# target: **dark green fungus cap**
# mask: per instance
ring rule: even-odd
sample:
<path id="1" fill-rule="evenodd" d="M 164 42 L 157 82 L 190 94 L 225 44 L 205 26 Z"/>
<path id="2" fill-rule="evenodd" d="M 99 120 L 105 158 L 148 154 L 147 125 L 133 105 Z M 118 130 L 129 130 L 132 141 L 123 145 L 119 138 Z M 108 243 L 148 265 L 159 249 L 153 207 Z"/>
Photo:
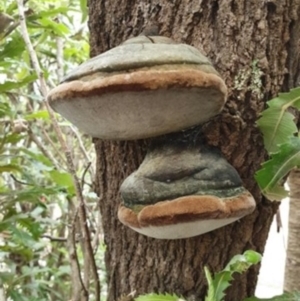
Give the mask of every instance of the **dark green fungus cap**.
<path id="1" fill-rule="evenodd" d="M 125 179 L 120 189 L 123 202 L 119 209 L 118 215 L 121 222 L 142 234 L 157 238 L 171 239 L 191 237 L 207 232 L 231 223 L 252 212 L 255 208 L 255 202 L 251 194 L 243 187 L 242 182 L 236 170 L 221 156 L 219 152 L 212 149 L 201 149 L 194 147 L 183 148 L 174 146 L 164 145 L 149 152 L 138 170 Z"/>

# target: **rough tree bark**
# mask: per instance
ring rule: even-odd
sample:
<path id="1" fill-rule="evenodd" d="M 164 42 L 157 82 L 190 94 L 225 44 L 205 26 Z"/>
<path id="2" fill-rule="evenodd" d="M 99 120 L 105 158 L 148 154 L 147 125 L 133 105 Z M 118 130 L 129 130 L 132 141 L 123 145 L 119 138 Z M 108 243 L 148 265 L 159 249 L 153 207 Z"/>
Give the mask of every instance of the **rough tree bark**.
<path id="1" fill-rule="evenodd" d="M 97 172 L 96 185 L 99 196 L 106 244 L 106 259 L 109 301 L 116 300 L 121 295 L 135 291 L 139 294 L 147 292 L 175 292 L 187 297 L 204 297 L 206 286 L 202 266 L 207 265 L 213 272 L 221 269 L 234 254 L 241 253 L 247 249 L 253 249 L 263 253 L 270 225 L 277 206 L 269 202 L 262 197 L 253 177 L 265 157 L 262 139 L 255 123 L 267 100 L 280 91 L 295 83 L 297 57 L 300 31 L 295 30 L 299 23 L 299 0 L 272 0 L 268 1 L 248 0 L 174 0 L 170 1 L 150 0 L 132 0 L 128 1 L 108 0 L 89 0 L 91 56 L 94 56 L 119 44 L 126 39 L 139 34 L 147 24 L 157 21 L 160 25 L 160 34 L 171 37 L 175 40 L 193 45 L 204 52 L 212 61 L 225 80 L 229 90 L 229 99 L 222 113 L 204 127 L 204 134 L 208 144 L 219 147 L 225 157 L 238 171 L 247 189 L 251 191 L 257 202 L 257 210 L 252 214 L 235 223 L 208 234 L 189 239 L 171 241 L 151 239 L 137 234 L 121 225 L 117 219 L 117 211 L 120 200 L 119 188 L 124 178 L 136 169 L 144 157 L 147 141 L 117 142 L 94 140 L 97 154 Z M 258 271 L 257 266 L 244 275 L 237 276 L 233 286 L 228 291 L 226 300 L 239 300 L 254 293 Z"/>
<path id="2" fill-rule="evenodd" d="M 290 292 L 295 291 L 299 291 L 300 289 L 299 275 L 300 271 L 300 252 L 299 248 L 300 234 L 300 225 L 299 221 L 300 213 L 300 170 L 295 168 L 290 174 L 288 179 L 288 183 L 290 188 L 290 198 L 289 221 L 289 226 L 288 243 L 286 264 L 285 269 L 285 273 L 284 290 Z"/>

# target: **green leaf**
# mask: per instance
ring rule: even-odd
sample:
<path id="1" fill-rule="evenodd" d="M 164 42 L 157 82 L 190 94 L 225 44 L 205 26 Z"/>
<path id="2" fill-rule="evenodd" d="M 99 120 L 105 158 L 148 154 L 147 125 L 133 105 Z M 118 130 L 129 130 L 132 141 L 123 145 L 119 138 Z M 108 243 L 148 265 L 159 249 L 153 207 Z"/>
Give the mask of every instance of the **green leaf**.
<path id="1" fill-rule="evenodd" d="M 225 270 L 221 272 L 216 274 L 213 281 L 213 285 L 215 292 L 212 299 L 206 299 L 210 301 L 214 300 L 218 301 L 219 300 L 223 300 L 223 298 L 225 295 L 225 291 L 230 285 L 230 281 L 234 280 L 233 279 L 232 275 L 233 273 L 229 271 L 225 271 Z"/>
<path id="2" fill-rule="evenodd" d="M 268 105 L 271 107 L 281 107 L 285 109 L 286 109 L 292 106 L 298 109 L 300 109 L 300 87 L 298 87 L 293 89 L 292 89 L 288 92 L 284 93 L 280 93 L 276 98 L 274 98 L 268 102 Z"/>
<path id="3" fill-rule="evenodd" d="M 267 103 L 269 108 L 262 112 L 261 117 L 257 122 L 257 124 L 263 134 L 265 147 L 269 153 L 274 153 L 277 151 L 279 144 L 287 143 L 290 137 L 297 132 L 297 128 L 294 120 L 294 116 L 290 113 L 286 111 L 291 107 L 295 107 L 300 110 L 300 87 L 291 90 L 287 93 L 282 93 Z"/>
<path id="4" fill-rule="evenodd" d="M 58 23 L 50 19 L 46 18 L 42 18 L 37 21 L 31 22 L 33 23 L 28 23 L 28 27 L 35 28 L 42 28 L 47 29 L 56 34 L 59 36 L 64 36 L 64 35 L 69 33 L 69 29 L 63 24 L 62 23 Z"/>
<path id="5" fill-rule="evenodd" d="M 3 118 L 7 116 L 11 117 L 12 113 L 11 115 L 11 110 L 9 105 L 10 104 L 6 103 L 2 102 L 4 103 L 0 103 L 0 118 Z"/>
<path id="6" fill-rule="evenodd" d="M 29 120 L 40 119 L 49 120 L 49 112 L 46 110 L 39 110 L 41 111 L 37 111 L 33 113 L 27 115 L 23 118 L 25 119 L 29 121 Z"/>
<path id="7" fill-rule="evenodd" d="M 8 164 L 6 165 L 0 165 L 0 173 L 7 172 L 20 172 L 21 170 L 22 169 L 18 166 L 13 164 Z"/>
<path id="8" fill-rule="evenodd" d="M 145 295 L 142 295 L 134 299 L 136 301 L 174 301 L 183 300 L 183 299 L 173 294 L 174 295 L 166 294 L 149 294 Z"/>
<path id="9" fill-rule="evenodd" d="M 261 260 L 261 255 L 258 253 L 252 250 L 247 250 L 241 255 L 235 255 L 230 261 L 227 265 L 224 270 L 242 273 L 246 270 L 252 265 L 259 263 Z M 246 264 L 246 269 L 245 267 Z"/>
<path id="10" fill-rule="evenodd" d="M 0 278 L 2 281 L 2 282 L 7 283 L 9 283 L 15 276 L 15 274 L 14 273 L 1 271 L 0 274 Z M 1 280 L 0 282 L 1 283 Z"/>
<path id="11" fill-rule="evenodd" d="M 53 165 L 51 161 L 47 157 L 40 153 L 32 151 L 23 147 L 18 149 L 20 153 L 21 152 L 22 152 L 29 156 L 29 157 L 35 161 L 41 162 L 41 163 L 50 168 L 51 166 L 53 169 Z"/>
<path id="12" fill-rule="evenodd" d="M 257 264 L 261 259 L 261 255 L 255 251 L 249 250 L 242 255 L 237 255 L 233 257 L 223 270 L 215 274 L 213 278 L 211 276 L 208 270 L 206 268 L 205 272 L 208 283 L 208 292 L 206 298 L 205 296 L 205 301 L 220 301 L 224 300 L 225 290 L 230 286 L 230 282 L 233 278 L 233 274 L 236 272 L 241 273 L 245 272 L 246 270 L 254 264 Z"/>
<path id="13" fill-rule="evenodd" d="M 6 81 L 2 84 L 0 84 L 0 93 L 6 92 L 11 90 L 13 89 L 17 89 L 23 86 L 27 85 L 32 82 L 36 80 L 37 78 L 38 77 L 34 74 L 33 74 L 26 77 L 21 81 L 17 82 L 16 81 L 12 81 L 8 80 Z"/>
<path id="14" fill-rule="evenodd" d="M 281 144 L 277 153 L 273 154 L 270 160 L 263 163 L 261 169 L 256 173 L 255 178 L 261 189 L 263 194 L 269 199 L 272 200 L 280 201 L 288 195 L 287 191 L 284 188 L 280 183 L 280 182 L 288 173 L 291 170 L 296 166 L 300 166 L 300 137 L 293 137 L 289 139 L 289 143 Z"/>
<path id="15" fill-rule="evenodd" d="M 23 245 L 32 248 L 35 242 L 36 242 L 33 238 L 28 232 L 21 228 L 11 224 L 9 228 L 10 232 L 11 230 L 12 238 L 17 240 L 18 242 L 19 243 Z"/>
<path id="16" fill-rule="evenodd" d="M 208 284 L 207 296 L 206 296 L 205 300 L 214 300 L 215 293 L 215 289 L 212 276 L 208 268 L 206 267 L 204 267 L 205 276 L 207 280 Z"/>
<path id="17" fill-rule="evenodd" d="M 282 111 L 281 109 L 275 108 L 269 108 L 262 113 L 262 117 L 257 122 L 260 129 L 263 134 L 264 140 L 264 145 L 266 149 L 269 153 L 274 153 L 277 149 L 279 144 L 285 143 L 287 138 L 291 136 L 297 132 L 297 127 L 294 121 L 294 117 L 291 113 Z"/>
<path id="18" fill-rule="evenodd" d="M 17 8 L 17 3 L 14 1 L 12 1 L 11 5 L 10 3 L 6 10 L 7 13 L 9 14 L 13 14 L 14 10 L 18 9 Z"/>
<path id="19" fill-rule="evenodd" d="M 11 134 L 6 135 L 4 139 L 5 139 L 5 144 L 6 144 L 10 143 L 15 144 L 22 140 L 22 139 L 26 138 L 26 135 L 25 134 L 13 133 Z M 11 149 L 12 151 L 12 146 Z"/>
<path id="20" fill-rule="evenodd" d="M 10 58 L 19 57 L 25 49 L 25 45 L 24 41 L 21 36 L 14 36 L 14 38 L 4 45 L 4 48 L 0 47 L 0 62 L 3 61 L 4 61 L 8 58 Z"/>
<path id="21" fill-rule="evenodd" d="M 58 170 L 54 170 L 49 172 L 50 176 L 55 183 L 62 187 L 67 189 L 67 190 L 70 195 L 74 195 L 75 194 L 75 190 L 72 177 L 69 173 L 65 172 L 57 171 Z"/>
<path id="22" fill-rule="evenodd" d="M 87 9 L 87 0 L 80 0 L 80 9 L 82 13 L 81 23 L 82 21 L 82 23 L 86 21 L 88 12 Z"/>
<path id="23" fill-rule="evenodd" d="M 50 9 L 42 11 L 37 14 L 34 14 L 27 17 L 27 20 L 36 20 L 41 18 L 54 17 L 55 17 L 61 14 L 64 14 L 70 11 L 70 10 L 75 11 L 67 7 L 62 6 L 54 9 Z"/>
<path id="24" fill-rule="evenodd" d="M 261 261 L 262 257 L 261 254 L 260 254 L 256 252 L 251 250 L 248 250 L 244 252 L 244 256 L 247 262 L 248 262 L 255 265 L 256 264 L 257 264 Z"/>
<path id="25" fill-rule="evenodd" d="M 38 204 L 42 206 L 44 204 L 40 201 L 44 195 L 49 196 L 56 194 L 60 192 L 60 188 L 54 187 L 45 188 L 36 186 L 28 188 L 26 188 L 21 190 L 9 191 L 5 193 L 1 193 L 2 201 L 3 202 L 6 200 L 13 200 L 14 203 L 18 202 L 25 201 L 32 203 Z"/>
<path id="26" fill-rule="evenodd" d="M 10 292 L 9 297 L 14 301 L 27 301 L 29 300 L 25 297 L 24 299 L 24 294 L 20 293 L 16 290 L 14 290 Z"/>

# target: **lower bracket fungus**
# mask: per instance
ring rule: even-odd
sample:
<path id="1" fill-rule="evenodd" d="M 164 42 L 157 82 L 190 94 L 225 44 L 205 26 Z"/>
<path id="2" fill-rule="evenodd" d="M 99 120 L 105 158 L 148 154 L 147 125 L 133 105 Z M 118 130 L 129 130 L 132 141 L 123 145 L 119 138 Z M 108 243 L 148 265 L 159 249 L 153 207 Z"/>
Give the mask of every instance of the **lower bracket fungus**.
<path id="1" fill-rule="evenodd" d="M 208 232 L 233 222 L 252 212 L 255 207 L 255 202 L 252 196 L 242 185 L 241 179 L 236 171 L 221 155 L 218 150 L 202 145 L 179 145 L 167 141 L 163 144 L 150 148 L 143 162 L 137 171 L 130 175 L 122 184 L 121 191 L 123 202 L 118 211 L 118 216 L 121 222 L 138 232 L 151 237 L 163 239 L 174 239 L 191 237 Z"/>

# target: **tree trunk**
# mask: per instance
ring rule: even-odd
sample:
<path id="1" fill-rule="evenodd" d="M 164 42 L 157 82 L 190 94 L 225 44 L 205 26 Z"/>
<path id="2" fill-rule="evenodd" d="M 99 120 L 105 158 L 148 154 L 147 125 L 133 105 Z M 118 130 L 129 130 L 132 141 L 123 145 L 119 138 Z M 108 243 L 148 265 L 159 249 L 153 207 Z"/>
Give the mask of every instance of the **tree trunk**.
<path id="1" fill-rule="evenodd" d="M 299 272 L 300 274 L 300 251 L 299 247 L 300 235 L 300 226 L 299 222 L 300 214 L 300 170 L 295 168 L 290 174 L 288 179 L 288 183 L 290 188 L 290 197 L 289 220 L 289 226 L 288 243 L 286 264 L 285 269 L 285 273 L 284 290 L 289 292 L 296 291 L 300 291 Z"/>
<path id="2" fill-rule="evenodd" d="M 94 140 L 97 154 L 97 172 L 96 185 L 99 196 L 106 244 L 106 259 L 108 287 L 108 301 L 116 300 L 122 295 L 135 291 L 139 294 L 150 292 L 173 292 L 187 297 L 204 298 L 207 284 L 204 277 L 203 267 L 207 266 L 213 271 L 219 271 L 233 255 L 251 249 L 263 253 L 272 218 L 277 209 L 277 205 L 266 200 L 262 197 L 253 177 L 255 172 L 266 158 L 261 135 L 254 124 L 268 99 L 295 82 L 295 60 L 298 54 L 299 32 L 293 29 L 298 25 L 299 0 L 276 0 L 270 1 L 238 0 L 175 0 L 171 1 L 147 0 L 118 1 L 114 0 L 89 0 L 91 56 L 94 56 L 121 43 L 128 38 L 139 34 L 147 24 L 157 22 L 160 26 L 160 34 L 171 37 L 176 41 L 190 44 L 203 51 L 211 60 L 224 79 L 229 89 L 228 101 L 222 113 L 202 128 L 208 144 L 216 146 L 220 149 L 227 160 L 237 169 L 246 187 L 255 197 L 258 209 L 252 214 L 235 223 L 210 233 L 189 239 L 175 240 L 156 240 L 138 234 L 123 226 L 117 219 L 117 211 L 120 200 L 119 188 L 123 180 L 138 167 L 143 159 L 148 141 L 127 141 L 117 142 Z M 240 300 L 254 293 L 259 266 L 242 275 L 238 275 L 233 285 L 227 292 L 227 300 Z"/>

